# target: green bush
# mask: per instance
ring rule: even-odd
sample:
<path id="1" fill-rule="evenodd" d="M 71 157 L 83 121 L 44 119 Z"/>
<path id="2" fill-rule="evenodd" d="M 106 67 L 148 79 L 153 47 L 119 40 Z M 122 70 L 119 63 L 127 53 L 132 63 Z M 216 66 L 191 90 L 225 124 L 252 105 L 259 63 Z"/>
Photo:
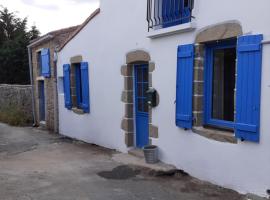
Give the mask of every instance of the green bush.
<path id="1" fill-rule="evenodd" d="M 6 123 L 13 126 L 25 126 L 30 125 L 32 121 L 31 117 L 30 117 L 22 111 L 17 108 L 15 107 L 17 106 L 8 106 L 4 107 L 1 107 L 0 110 L 0 121 L 4 123 Z"/>

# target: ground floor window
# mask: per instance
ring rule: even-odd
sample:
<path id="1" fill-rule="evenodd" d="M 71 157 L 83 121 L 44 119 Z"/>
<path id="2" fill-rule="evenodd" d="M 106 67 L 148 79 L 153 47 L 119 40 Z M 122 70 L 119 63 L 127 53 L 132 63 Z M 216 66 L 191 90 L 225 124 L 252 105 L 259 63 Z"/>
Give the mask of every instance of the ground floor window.
<path id="1" fill-rule="evenodd" d="M 63 68 L 64 76 L 63 82 L 64 84 L 65 108 L 72 109 L 79 108 L 82 112 L 86 113 L 90 113 L 90 108 L 89 87 L 89 78 L 88 63 L 86 62 L 82 62 L 80 63 L 64 64 Z"/>
<path id="2" fill-rule="evenodd" d="M 205 67 L 206 71 L 205 78 L 205 124 L 209 125 L 218 126 L 225 128 L 231 127 L 232 129 L 235 119 L 235 103 L 236 63 L 236 40 L 229 40 L 227 41 L 217 42 L 206 45 L 206 63 Z"/>
<path id="3" fill-rule="evenodd" d="M 206 128 L 209 126 L 221 129 L 228 129 L 234 131 L 235 137 L 243 141 L 259 142 L 260 136 L 260 107 L 262 56 L 262 45 L 263 35 L 245 35 L 234 38 L 201 43 L 196 45 L 192 44 L 182 45 L 178 46 L 177 59 L 176 99 L 176 125 L 181 128 L 188 129 L 195 127 Z M 203 46 L 202 50 L 197 46 Z M 208 133 L 209 136 L 216 133 Z"/>

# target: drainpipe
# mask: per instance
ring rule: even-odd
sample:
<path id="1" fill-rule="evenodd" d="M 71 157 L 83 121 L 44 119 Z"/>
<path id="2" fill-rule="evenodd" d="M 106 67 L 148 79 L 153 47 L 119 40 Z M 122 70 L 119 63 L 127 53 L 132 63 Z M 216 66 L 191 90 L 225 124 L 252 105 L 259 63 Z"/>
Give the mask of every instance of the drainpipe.
<path id="1" fill-rule="evenodd" d="M 56 46 L 54 50 L 54 59 L 53 57 L 54 61 L 54 132 L 57 133 L 58 133 L 58 111 L 59 113 L 58 104 L 58 94 L 57 77 L 57 59 L 58 61 L 57 52 L 58 46 Z"/>
<path id="2" fill-rule="evenodd" d="M 28 53 L 29 67 L 30 77 L 30 81 L 32 89 L 31 95 L 32 97 L 32 109 L 33 123 L 33 127 L 36 127 L 37 126 L 36 121 L 35 103 L 34 92 L 33 76 L 32 63 L 32 58 L 31 47 L 28 46 L 27 49 L 28 49 Z"/>

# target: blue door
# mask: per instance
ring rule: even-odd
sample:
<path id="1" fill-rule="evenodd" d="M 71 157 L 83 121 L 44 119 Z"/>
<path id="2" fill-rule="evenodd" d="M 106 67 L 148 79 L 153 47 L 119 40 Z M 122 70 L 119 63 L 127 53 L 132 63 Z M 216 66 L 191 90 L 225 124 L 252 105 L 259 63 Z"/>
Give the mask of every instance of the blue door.
<path id="1" fill-rule="evenodd" d="M 148 65 L 146 64 L 141 64 L 137 65 L 134 65 L 135 73 L 135 99 L 136 129 L 136 145 L 139 149 L 143 147 L 149 143 L 149 129 L 148 125 L 149 121 L 148 107 L 146 95 L 146 91 L 147 91 L 149 86 L 148 83 Z"/>
<path id="2" fill-rule="evenodd" d="M 39 121 L 45 121 L 45 100 L 44 85 L 44 81 L 40 81 L 39 84 L 39 109 L 40 117 Z"/>

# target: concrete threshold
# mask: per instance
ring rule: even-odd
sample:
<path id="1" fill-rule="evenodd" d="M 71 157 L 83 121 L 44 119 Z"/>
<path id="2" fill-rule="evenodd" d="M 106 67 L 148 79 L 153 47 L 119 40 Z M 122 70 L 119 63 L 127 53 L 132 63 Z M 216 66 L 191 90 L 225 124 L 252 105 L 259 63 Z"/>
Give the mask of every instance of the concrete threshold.
<path id="1" fill-rule="evenodd" d="M 142 154 L 138 152 L 137 152 L 139 156 L 132 154 L 128 153 L 118 153 L 113 155 L 112 158 L 114 161 L 128 165 L 132 165 L 140 167 L 147 168 L 156 172 L 157 173 L 163 173 L 161 174 L 171 173 L 177 171 L 177 169 L 176 167 L 172 165 L 166 164 L 160 161 L 158 163 L 154 164 L 150 164 L 146 163 L 144 157 L 141 156 Z"/>

